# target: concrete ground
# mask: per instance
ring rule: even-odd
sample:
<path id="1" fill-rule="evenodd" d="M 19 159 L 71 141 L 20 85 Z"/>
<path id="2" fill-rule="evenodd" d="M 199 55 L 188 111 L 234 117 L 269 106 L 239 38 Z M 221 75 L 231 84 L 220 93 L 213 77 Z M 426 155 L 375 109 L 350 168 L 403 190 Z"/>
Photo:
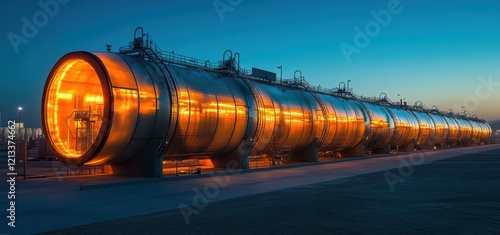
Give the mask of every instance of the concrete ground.
<path id="1" fill-rule="evenodd" d="M 0 228 L 0 232 L 11 234 L 23 234 L 45 232 L 52 234 L 102 234 L 229 233 L 337 233 L 408 233 L 412 234 L 429 233 L 499 233 L 500 226 L 500 144 L 475 147 L 423 152 L 329 163 L 314 164 L 249 171 L 232 170 L 213 176 L 206 175 L 163 179 L 140 179 L 127 177 L 97 176 L 85 178 L 84 190 L 80 190 L 82 178 L 68 177 L 37 179 L 16 182 L 16 229 L 6 226 L 7 220 Z M 6 197 L 2 197 L 0 205 L 9 206 Z"/>

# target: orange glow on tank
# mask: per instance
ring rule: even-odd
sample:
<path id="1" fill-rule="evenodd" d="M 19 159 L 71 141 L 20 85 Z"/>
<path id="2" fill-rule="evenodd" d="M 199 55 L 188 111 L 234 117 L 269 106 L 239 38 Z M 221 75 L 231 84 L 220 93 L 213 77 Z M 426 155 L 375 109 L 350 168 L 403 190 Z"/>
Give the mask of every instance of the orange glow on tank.
<path id="1" fill-rule="evenodd" d="M 103 101 L 103 90 L 97 74 L 91 65 L 83 60 L 75 59 L 66 61 L 62 64 L 54 74 L 51 82 L 48 88 L 46 113 L 48 133 L 57 151 L 69 158 L 75 158 L 80 156 L 88 150 L 96 138 L 101 125 Z"/>
<path id="2" fill-rule="evenodd" d="M 456 144 L 472 140 L 476 143 L 487 142 L 492 130 L 487 124 L 468 119 L 429 113 L 424 115 L 414 111 L 321 93 L 314 94 L 310 91 L 291 87 L 281 89 L 283 85 L 269 83 L 252 79 L 220 76 L 208 71 L 197 71 L 179 66 L 166 64 L 166 70 L 159 69 L 157 64 L 123 54 L 106 53 L 71 52 L 60 59 L 52 69 L 45 85 L 42 108 L 43 119 L 42 123 L 49 147 L 58 159 L 68 164 L 92 166 L 105 164 L 116 165 L 135 164 L 139 158 L 154 162 L 161 157 L 167 160 L 179 160 L 196 157 L 213 157 L 216 165 L 220 158 L 240 156 L 241 147 L 255 155 L 269 154 L 278 146 L 289 146 L 296 154 L 310 154 L 311 149 L 325 152 L 350 150 L 365 145 L 367 149 L 386 149 L 395 146 L 438 144 Z"/>

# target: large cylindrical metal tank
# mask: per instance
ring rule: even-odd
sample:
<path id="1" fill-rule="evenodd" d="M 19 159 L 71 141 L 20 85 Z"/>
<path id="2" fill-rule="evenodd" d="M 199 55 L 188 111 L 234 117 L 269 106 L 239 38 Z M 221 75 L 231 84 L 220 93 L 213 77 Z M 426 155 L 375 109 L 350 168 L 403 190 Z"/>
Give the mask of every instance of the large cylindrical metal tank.
<path id="1" fill-rule="evenodd" d="M 101 53 L 73 52 L 62 57 L 53 68 L 46 83 L 42 101 L 42 125 L 47 137 L 49 146 L 58 160 L 68 163 L 93 165 L 118 163 L 125 160 L 137 153 L 142 146 L 150 139 L 162 139 L 171 117 L 171 112 L 170 100 L 163 75 L 156 67 L 149 63 L 130 57 L 112 53 Z"/>
<path id="2" fill-rule="evenodd" d="M 446 143 L 450 144 L 454 144 L 459 140 L 460 136 L 460 127 L 458 122 L 457 119 L 449 116 L 444 116 L 444 118 L 446 122 L 448 125 L 448 137 L 446 141 Z"/>
<path id="3" fill-rule="evenodd" d="M 392 114 L 392 116 L 395 122 L 395 134 L 393 139 L 391 142 L 392 145 L 401 146 L 405 146 L 409 144 L 414 143 L 419 135 L 419 123 L 415 116 L 413 115 L 411 111 L 403 109 L 393 108 L 387 108 Z"/>
<path id="4" fill-rule="evenodd" d="M 472 140 L 473 138 L 473 127 L 469 121 L 470 120 L 461 117 L 459 118 L 455 118 L 459 126 L 459 137 L 458 139 L 459 143 L 464 143 Z"/>
<path id="5" fill-rule="evenodd" d="M 434 113 L 428 113 L 434 123 L 435 127 L 435 134 L 433 139 L 432 140 L 435 144 L 439 144 L 444 143 L 448 139 L 449 133 L 449 126 L 445 119 L 442 115 Z"/>
<path id="6" fill-rule="evenodd" d="M 483 124 L 482 126 L 480 122 L 478 122 L 468 120 L 470 123 L 472 127 L 472 134 L 471 139 L 472 143 L 476 144 L 481 142 L 481 138 L 484 130 L 483 129 Z"/>
<path id="7" fill-rule="evenodd" d="M 476 132 L 476 136 L 473 136 L 474 142 L 477 144 L 487 143 L 491 141 L 492 137 L 492 130 L 490 126 L 487 122 L 483 121 L 475 120 L 470 122 L 473 123 L 474 123 L 480 126 L 480 130 L 475 128 L 474 129 L 475 134 Z"/>
<path id="8" fill-rule="evenodd" d="M 273 146 L 294 146 L 297 151 L 299 151 L 312 143 L 315 137 L 317 125 L 313 125 L 317 118 L 316 113 L 314 113 L 316 102 L 313 96 L 309 93 L 294 89 L 283 87 L 271 86 L 265 83 L 246 81 L 253 93 L 251 97 L 255 98 L 255 106 L 258 111 L 255 122 L 257 125 L 255 132 L 258 135 L 246 137 L 253 139 L 254 144 L 253 148 L 258 152 L 269 152 Z"/>
<path id="9" fill-rule="evenodd" d="M 171 122 L 169 126 L 163 130 L 165 136 L 169 129 L 175 130 L 173 136 L 169 141 L 169 147 L 165 153 L 172 157 L 181 157 L 203 155 L 224 154 L 234 149 L 242 142 L 249 126 L 255 126 L 256 119 L 255 115 L 249 115 L 249 107 L 253 107 L 252 100 L 241 90 L 239 81 L 213 73 L 204 73 L 191 69 L 175 66 L 168 66 L 167 79 L 172 79 L 175 84 L 175 93 L 177 97 L 177 103 L 167 101 L 167 105 L 176 107 L 178 117 L 173 116 L 177 121 Z M 163 96 L 159 96 L 156 102 L 163 102 Z M 172 98 L 172 94 L 165 94 Z"/>
<path id="10" fill-rule="evenodd" d="M 245 142 L 255 154 L 270 153 L 277 146 L 289 146 L 296 152 L 314 148 L 320 151 L 341 151 L 361 146 L 371 149 L 385 148 L 389 146 L 412 146 L 425 142 L 430 144 L 464 142 L 485 143 L 492 132 L 486 123 L 478 120 L 417 111 L 324 93 L 315 92 L 309 89 L 246 77 L 242 78 L 212 71 L 205 71 L 196 67 L 182 66 L 146 60 L 140 57 L 114 53 L 93 53 L 80 51 L 67 54 L 56 63 L 49 74 L 43 93 L 42 106 L 42 122 L 49 146 L 58 160 L 77 165 L 119 164 L 145 151 L 154 155 L 175 159 L 181 159 L 196 156 L 222 156 L 233 153 Z"/>
<path id="11" fill-rule="evenodd" d="M 424 145 L 427 143 L 432 142 L 433 139 L 435 139 L 436 131 L 436 125 L 435 123 L 429 114 L 429 113 L 418 111 L 411 111 L 415 116 L 417 119 L 419 126 L 419 134 L 415 142 L 417 146 Z"/>
<path id="12" fill-rule="evenodd" d="M 391 114 L 386 107 L 370 103 L 362 103 L 367 112 L 369 119 L 369 124 L 368 131 L 366 147 L 372 149 L 378 149 L 389 145 L 393 138 L 395 131 L 395 124 Z"/>
<path id="13" fill-rule="evenodd" d="M 369 121 L 366 116 L 366 112 L 360 103 L 355 100 L 323 94 L 318 94 L 318 96 L 326 106 L 326 110 L 317 110 L 321 114 L 317 116 L 325 116 L 327 121 L 325 125 L 326 131 L 322 132 L 324 134 L 319 138 L 321 144 L 319 148 L 324 151 L 328 150 L 335 151 L 339 151 L 354 147 L 361 143 L 366 137 L 366 133 L 369 123 Z"/>

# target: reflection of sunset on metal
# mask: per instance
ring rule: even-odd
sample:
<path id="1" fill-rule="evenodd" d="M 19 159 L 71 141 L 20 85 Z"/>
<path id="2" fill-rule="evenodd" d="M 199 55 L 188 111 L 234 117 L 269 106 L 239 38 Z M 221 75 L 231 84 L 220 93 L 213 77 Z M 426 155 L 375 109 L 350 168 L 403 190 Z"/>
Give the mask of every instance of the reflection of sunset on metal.
<path id="1" fill-rule="evenodd" d="M 28 126 L 41 127 L 40 107 L 41 88 L 44 84 L 44 78 L 53 64 L 63 55 L 70 51 L 80 50 L 91 51 L 106 51 L 108 44 L 111 51 L 116 51 L 130 39 L 130 31 L 139 25 L 154 31 L 155 39 L 162 44 L 162 49 L 215 61 L 220 60 L 220 52 L 229 49 L 240 52 L 243 56 L 241 62 L 243 66 L 249 68 L 253 66 L 281 74 L 284 79 L 293 77 L 293 71 L 300 69 L 310 84 L 333 88 L 341 81 L 351 80 L 349 87 L 358 94 L 373 97 L 384 91 L 393 99 L 399 94 L 411 104 L 420 99 L 428 108 L 436 104 L 441 110 L 452 109 L 455 113 L 465 111 L 480 118 L 491 121 L 500 119 L 500 111 L 496 105 L 500 100 L 500 75 L 498 55 L 500 48 L 500 35 L 495 22 L 500 22 L 500 3 L 495 1 L 474 1 L 470 0 L 455 2 L 452 9 L 446 2 L 400 0 L 368 1 L 358 4 L 337 0 L 321 3 L 304 1 L 296 2 L 282 1 L 194 1 L 186 2 L 153 0 L 137 4 L 133 2 L 122 2 L 117 10 L 115 2 L 101 2 L 98 8 L 91 2 L 46 0 L 25 4 L 10 2 L 4 4 L 6 11 L 2 14 L 4 42 L 0 44 L 4 69 L 0 93 L 8 99 L 0 99 L 0 104 L 3 120 L 17 119 L 17 105 L 22 104 L 25 109 L 23 121 Z M 347 63 L 339 45 L 343 42 L 353 45 L 357 27 L 363 32 L 375 32 L 373 21 L 381 25 L 378 33 L 359 54 L 352 54 L 351 63 Z M 28 43 L 16 44 L 16 52 L 6 36 L 15 34 L 27 39 Z M 37 2 L 58 3 L 58 7 L 41 7 Z M 93 15 L 106 15 L 112 20 L 104 21 L 99 17 L 89 17 L 89 12 Z M 44 18 L 32 19 L 37 15 L 48 15 L 47 22 L 37 22 Z M 9 99 L 15 100 L 14 104 L 8 103 Z M 389 21 L 386 11 L 391 12 Z M 18 84 L 31 84 L 24 87 Z"/>
<path id="2" fill-rule="evenodd" d="M 420 101 L 409 107 L 406 102 L 391 102 L 385 93 L 376 99 L 357 96 L 340 83 L 338 89 L 327 89 L 309 85 L 298 69 L 293 79 L 277 79 L 275 73 L 254 68 L 250 71 L 240 67 L 238 54 L 228 50 L 224 53 L 222 62 L 214 63 L 160 50 L 157 44 L 139 27 L 135 32 L 133 41 L 116 53 L 73 52 L 64 56 L 56 63 L 48 77 L 43 96 L 43 128 L 47 136 L 49 145 L 59 160 L 76 165 L 84 164 L 88 166 L 109 165 L 109 172 L 148 176 L 161 176 L 162 159 L 181 160 L 196 157 L 209 157 L 215 167 L 223 167 L 229 160 L 236 161 L 241 168 L 248 168 L 249 152 L 241 152 L 238 148 L 243 143 L 257 155 L 265 154 L 274 156 L 280 148 L 288 148 L 291 153 L 290 161 L 318 161 L 318 153 L 334 152 L 339 156 L 364 156 L 372 152 L 379 153 L 401 152 L 449 147 L 485 144 L 491 142 L 491 129 L 485 121 L 476 118 L 424 108 Z"/>

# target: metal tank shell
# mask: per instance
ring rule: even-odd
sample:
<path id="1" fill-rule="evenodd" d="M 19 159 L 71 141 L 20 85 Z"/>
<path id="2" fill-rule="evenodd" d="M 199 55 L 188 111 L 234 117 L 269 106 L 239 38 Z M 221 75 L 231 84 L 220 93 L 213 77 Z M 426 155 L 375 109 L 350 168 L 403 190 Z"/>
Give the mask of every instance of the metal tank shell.
<path id="1" fill-rule="evenodd" d="M 466 119 L 461 117 L 455 119 L 457 122 L 459 126 L 459 135 L 458 142 L 461 143 L 465 143 L 473 140 L 473 127 L 469 121 L 469 120 Z"/>
<path id="2" fill-rule="evenodd" d="M 300 90 L 274 86 L 263 82 L 249 82 L 248 84 L 253 92 L 253 96 L 256 100 L 256 104 L 258 111 L 258 126 L 256 131 L 257 135 L 253 138 L 255 143 L 254 150 L 258 152 L 269 152 L 273 146 L 294 146 L 297 151 L 299 151 L 312 143 L 315 137 L 316 127 L 313 123 L 317 115 L 313 112 L 315 103 L 314 97 L 309 93 L 300 91 Z"/>
<path id="3" fill-rule="evenodd" d="M 157 103 L 158 96 L 167 91 L 161 86 L 164 82 L 158 78 L 162 76 L 154 66 L 136 59 L 118 54 L 106 53 L 73 52 L 62 57 L 53 68 L 46 83 L 42 100 L 42 123 L 44 131 L 49 141 L 49 146 L 57 159 L 66 163 L 78 165 L 85 164 L 90 165 L 111 164 L 123 161 L 134 155 L 148 140 L 162 137 L 162 133 L 156 130 L 160 128 L 167 128 L 169 117 L 168 95 L 163 97 L 163 103 Z M 160 114 L 159 110 L 166 111 Z"/>
<path id="4" fill-rule="evenodd" d="M 366 136 L 366 132 L 368 128 L 369 122 L 366 116 L 366 112 L 362 106 L 358 101 L 324 94 L 318 94 L 318 96 L 326 106 L 326 110 L 322 110 L 320 116 L 326 116 L 326 125 L 324 125 L 325 130 L 320 138 L 320 144 L 319 149 L 324 150 L 339 151 L 354 147 L 361 143 Z"/>
<path id="5" fill-rule="evenodd" d="M 476 132 L 477 136 L 475 140 L 477 141 L 474 141 L 478 144 L 482 144 L 490 142 L 492 137 L 492 130 L 490 126 L 484 121 L 475 121 L 474 123 L 480 126 L 481 130 Z M 475 136 L 472 137 L 475 138 Z"/>
<path id="6" fill-rule="evenodd" d="M 368 148 L 374 149 L 378 149 L 389 145 L 395 133 L 395 124 L 391 114 L 386 107 L 370 103 L 363 103 L 364 108 L 366 109 L 369 120 L 369 124 L 366 144 Z"/>
<path id="7" fill-rule="evenodd" d="M 173 137 L 169 142 L 169 147 L 166 154 L 171 157 L 180 157 L 202 155 L 210 155 L 218 153 L 226 153 L 236 148 L 242 141 L 247 130 L 249 121 L 247 99 L 237 83 L 226 77 L 217 76 L 217 74 L 201 73 L 195 70 L 174 66 L 169 66 L 168 70 L 176 85 L 177 103 L 176 102 L 177 116 L 177 123 L 168 127 L 175 130 Z M 167 129 L 163 130 L 166 134 Z"/>
<path id="8" fill-rule="evenodd" d="M 244 151 L 252 150 L 251 154 L 271 154 L 277 146 L 288 146 L 297 154 L 313 154 L 318 151 L 343 151 L 361 147 L 373 149 L 407 146 L 403 151 L 412 151 L 415 145 L 433 146 L 444 143 L 451 145 L 459 143 L 487 144 L 491 135 L 491 129 L 487 123 L 474 119 L 408 109 L 331 94 L 314 91 L 306 87 L 286 85 L 275 82 L 235 76 L 194 67 L 155 62 L 144 58 L 116 53 L 93 53 L 80 51 L 67 54 L 54 65 L 47 79 L 42 98 L 42 125 L 52 151 L 58 160 L 74 165 L 119 165 L 130 160 L 132 165 L 150 161 L 158 162 L 157 158 L 180 159 L 201 156 L 236 156 L 241 160 Z"/>
<path id="9" fill-rule="evenodd" d="M 435 144 L 439 144 L 443 143 L 448 139 L 449 133 L 449 126 L 446 120 L 443 115 L 432 113 L 428 113 L 428 114 L 431 118 L 434 124 L 435 128 L 434 130 L 435 134 L 433 139 L 432 140 Z"/>
<path id="10" fill-rule="evenodd" d="M 418 136 L 416 140 L 416 145 L 424 145 L 427 143 L 432 142 L 433 139 L 435 139 L 436 131 L 436 126 L 433 120 L 429 114 L 424 112 L 416 111 L 411 111 L 416 118 L 418 122 L 419 126 L 419 132 Z"/>
<path id="11" fill-rule="evenodd" d="M 387 108 L 391 113 L 395 123 L 395 134 L 391 144 L 397 146 L 405 146 L 410 144 L 416 141 L 416 140 L 419 135 L 419 125 L 418 121 L 411 111 L 403 109 L 395 108 Z"/>
<path id="12" fill-rule="evenodd" d="M 460 135 L 460 128 L 459 124 L 455 118 L 448 116 L 443 116 L 443 117 L 448 125 L 448 138 L 446 139 L 446 143 L 449 144 L 453 144 L 459 141 Z"/>
<path id="13" fill-rule="evenodd" d="M 484 128 L 482 124 L 479 122 L 473 121 L 469 121 L 471 125 L 472 129 L 472 133 L 471 140 L 474 144 L 478 144 L 481 143 L 482 139 L 482 135 L 484 130 L 482 129 Z"/>

